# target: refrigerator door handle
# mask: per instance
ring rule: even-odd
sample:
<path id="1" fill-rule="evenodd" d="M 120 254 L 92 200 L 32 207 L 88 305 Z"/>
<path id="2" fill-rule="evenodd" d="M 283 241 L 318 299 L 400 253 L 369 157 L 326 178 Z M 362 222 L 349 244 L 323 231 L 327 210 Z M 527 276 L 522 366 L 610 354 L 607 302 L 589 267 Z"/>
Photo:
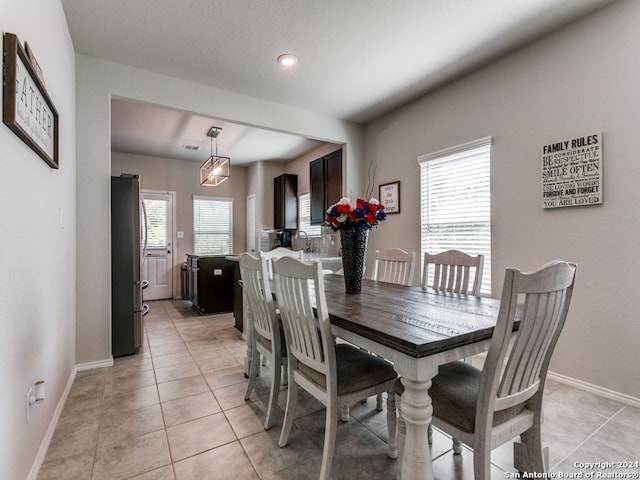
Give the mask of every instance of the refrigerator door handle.
<path id="1" fill-rule="evenodd" d="M 134 290 L 134 311 L 137 312 L 141 312 L 143 307 L 141 282 L 137 281 L 133 286 Z"/>

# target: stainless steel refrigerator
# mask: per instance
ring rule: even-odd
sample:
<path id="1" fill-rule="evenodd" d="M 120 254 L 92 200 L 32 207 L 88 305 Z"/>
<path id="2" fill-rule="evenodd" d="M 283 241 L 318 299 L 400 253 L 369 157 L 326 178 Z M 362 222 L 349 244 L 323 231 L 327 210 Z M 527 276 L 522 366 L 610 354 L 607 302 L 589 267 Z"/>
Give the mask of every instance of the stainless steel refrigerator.
<path id="1" fill-rule="evenodd" d="M 115 357 L 137 353 L 142 344 L 143 329 L 142 318 L 141 245 L 141 199 L 139 175 L 123 174 L 118 177 L 111 177 L 111 244 L 112 274 L 112 355 Z"/>

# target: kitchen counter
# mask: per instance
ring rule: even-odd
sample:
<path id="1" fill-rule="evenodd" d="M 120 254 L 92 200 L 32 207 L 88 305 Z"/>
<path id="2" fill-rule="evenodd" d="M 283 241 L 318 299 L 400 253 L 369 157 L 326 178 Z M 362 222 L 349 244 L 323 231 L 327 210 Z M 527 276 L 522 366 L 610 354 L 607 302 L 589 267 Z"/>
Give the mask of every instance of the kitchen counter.
<path id="1" fill-rule="evenodd" d="M 316 260 L 335 262 L 337 261 L 341 262 L 343 257 L 337 256 L 329 256 L 318 253 L 306 252 L 303 255 L 303 260 L 306 262 L 312 262 Z M 229 255 L 225 256 L 225 259 L 236 262 L 240 261 L 239 260 L 239 255 L 232 254 L 234 255 Z"/>

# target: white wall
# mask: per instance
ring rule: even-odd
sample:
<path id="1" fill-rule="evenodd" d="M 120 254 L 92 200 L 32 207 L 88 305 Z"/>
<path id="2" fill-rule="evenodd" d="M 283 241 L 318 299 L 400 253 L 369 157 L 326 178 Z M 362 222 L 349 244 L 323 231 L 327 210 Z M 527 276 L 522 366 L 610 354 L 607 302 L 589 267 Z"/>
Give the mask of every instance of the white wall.
<path id="1" fill-rule="evenodd" d="M 0 27 L 3 33 L 14 33 L 22 43 L 28 42 L 33 50 L 44 75 L 47 90 L 59 116 L 59 170 L 52 169 L 4 125 L 0 126 L 0 226 L 2 233 L 0 244 L 0 322 L 2 329 L 0 342 L 0 477 L 10 479 L 27 478 L 75 365 L 75 246 L 76 230 L 75 207 L 75 129 L 74 52 L 60 2 L 47 0 L 3 0 L 0 4 Z M 26 424 L 25 402 L 27 389 L 37 380 L 45 380 L 46 402 L 32 408 L 32 419 Z"/>
<path id="2" fill-rule="evenodd" d="M 110 147 L 110 96 L 117 96 L 134 99 L 223 119 L 339 143 L 348 143 L 349 158 L 356 164 L 362 160 L 362 127 L 321 115 L 176 79 L 78 54 L 76 58 L 77 145 L 78 165 L 77 173 L 78 217 L 78 242 L 77 359 L 79 363 L 95 362 L 110 358 L 110 221 L 109 207 Z"/>
<path id="3" fill-rule="evenodd" d="M 500 294 L 504 269 L 509 265 L 528 270 L 557 257 L 579 263 L 573 301 L 567 323 L 552 362 L 550 370 L 640 399 L 640 322 L 635 301 L 640 265 L 637 253 L 640 236 L 640 218 L 636 207 L 640 203 L 638 147 L 640 64 L 640 35 L 636 24 L 640 14 L 640 1 L 620 1 L 572 25 L 369 125 L 365 132 L 366 157 L 379 163 L 378 183 L 401 180 L 402 214 L 392 216 L 370 235 L 370 248 L 396 246 L 420 252 L 418 156 L 487 136 L 493 136 L 492 161 L 492 284 L 494 295 Z M 600 206 L 547 210 L 541 208 L 541 149 L 544 144 L 588 134 L 603 131 L 604 204 Z"/>

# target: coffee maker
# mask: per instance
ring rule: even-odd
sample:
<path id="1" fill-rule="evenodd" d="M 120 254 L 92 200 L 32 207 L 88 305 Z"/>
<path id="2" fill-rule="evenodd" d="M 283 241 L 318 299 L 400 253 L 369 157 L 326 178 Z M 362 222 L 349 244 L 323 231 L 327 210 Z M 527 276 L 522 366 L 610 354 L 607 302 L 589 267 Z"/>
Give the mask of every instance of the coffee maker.
<path id="1" fill-rule="evenodd" d="M 275 244 L 273 245 L 276 247 L 283 247 L 290 248 L 292 244 L 291 241 L 291 232 L 285 230 L 276 232 Z"/>

